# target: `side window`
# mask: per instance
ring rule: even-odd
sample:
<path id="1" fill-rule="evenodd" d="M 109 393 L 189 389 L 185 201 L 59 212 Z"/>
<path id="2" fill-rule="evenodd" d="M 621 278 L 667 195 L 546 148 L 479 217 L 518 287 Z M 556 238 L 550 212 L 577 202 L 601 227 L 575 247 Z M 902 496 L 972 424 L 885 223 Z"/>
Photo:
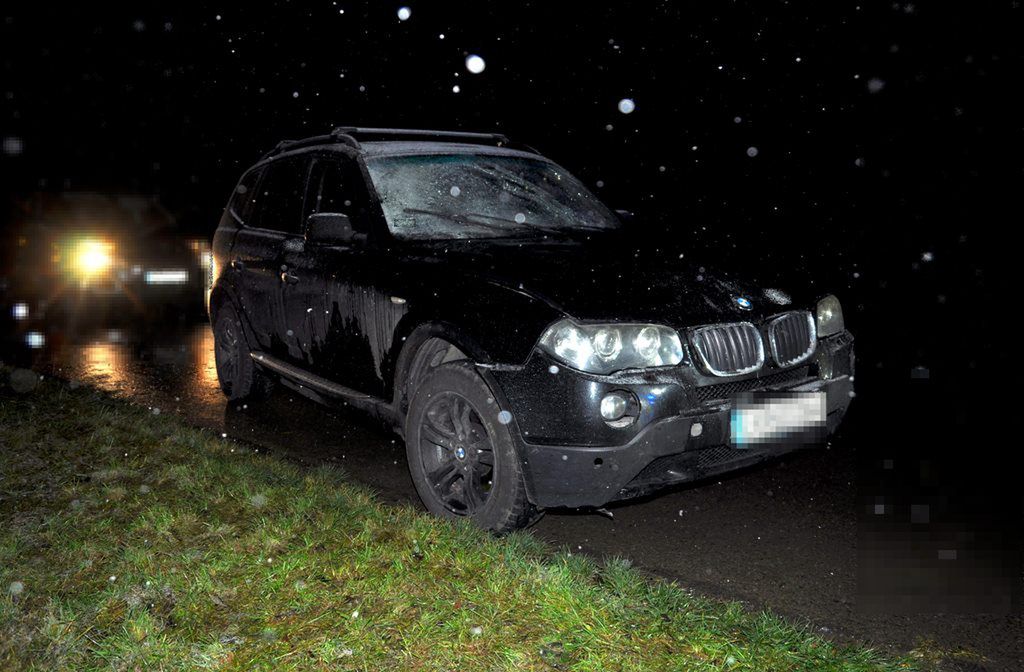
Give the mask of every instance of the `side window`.
<path id="1" fill-rule="evenodd" d="M 264 169 L 260 167 L 245 174 L 237 186 L 229 202 L 228 208 L 230 213 L 238 221 L 243 224 L 247 223 L 254 209 L 259 181 Z"/>
<path id="2" fill-rule="evenodd" d="M 362 176 L 353 160 L 347 158 L 319 157 L 315 160 L 311 175 L 309 196 L 307 202 L 307 215 L 324 212 L 348 214 L 355 230 L 365 232 L 366 228 L 364 185 Z"/>
<path id="3" fill-rule="evenodd" d="M 310 162 L 307 156 L 284 158 L 272 163 L 267 167 L 267 172 L 258 188 L 258 200 L 261 204 L 253 218 L 252 226 L 295 234 L 302 233 L 302 213 L 306 187 L 306 183 Z"/>

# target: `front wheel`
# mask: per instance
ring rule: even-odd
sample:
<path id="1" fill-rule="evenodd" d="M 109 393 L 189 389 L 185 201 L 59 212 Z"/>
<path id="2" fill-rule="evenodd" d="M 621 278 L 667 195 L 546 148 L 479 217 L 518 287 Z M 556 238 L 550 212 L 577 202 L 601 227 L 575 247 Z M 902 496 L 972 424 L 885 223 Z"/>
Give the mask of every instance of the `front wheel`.
<path id="1" fill-rule="evenodd" d="M 466 363 L 451 363 L 438 367 L 428 374 L 413 394 L 405 428 L 407 457 L 413 482 L 426 508 L 436 515 L 451 519 L 470 518 L 477 525 L 500 534 L 527 527 L 538 519 L 541 513 L 527 498 L 523 473 L 505 418 L 485 381 Z"/>

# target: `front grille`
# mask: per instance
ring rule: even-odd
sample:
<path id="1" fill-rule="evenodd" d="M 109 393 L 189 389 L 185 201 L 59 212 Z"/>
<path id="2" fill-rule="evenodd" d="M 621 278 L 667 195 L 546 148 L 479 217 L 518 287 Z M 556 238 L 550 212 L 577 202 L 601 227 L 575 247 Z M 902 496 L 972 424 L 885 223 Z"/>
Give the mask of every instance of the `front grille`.
<path id="1" fill-rule="evenodd" d="M 790 366 L 805 360 L 812 355 L 815 349 L 817 339 L 814 319 L 808 311 L 795 311 L 780 315 L 772 320 L 768 326 L 768 334 L 773 358 L 778 365 L 783 367 Z"/>
<path id="2" fill-rule="evenodd" d="M 703 402 L 727 399 L 737 394 L 754 390 L 772 388 L 795 383 L 809 378 L 809 369 L 805 366 L 785 371 L 778 371 L 753 378 L 722 383 L 695 387 L 694 391 L 698 399 Z"/>
<path id="3" fill-rule="evenodd" d="M 704 368 L 710 373 L 717 376 L 732 376 L 741 375 L 758 370 L 764 364 L 764 347 L 759 331 L 749 322 L 707 326 L 693 330 L 690 335 L 690 339 Z"/>

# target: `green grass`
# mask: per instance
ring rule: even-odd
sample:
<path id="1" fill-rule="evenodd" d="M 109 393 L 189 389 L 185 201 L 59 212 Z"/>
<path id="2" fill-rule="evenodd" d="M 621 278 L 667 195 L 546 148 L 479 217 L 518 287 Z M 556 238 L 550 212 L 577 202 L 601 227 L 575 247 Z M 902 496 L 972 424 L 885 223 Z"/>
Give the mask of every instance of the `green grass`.
<path id="1" fill-rule="evenodd" d="M 751 613 L 739 605 L 697 597 L 677 585 L 646 578 L 620 559 L 603 563 L 551 550 L 526 532 L 496 539 L 466 524 L 450 525 L 411 508 L 380 505 L 368 489 L 349 482 L 336 468 L 305 469 L 163 415 L 90 391 L 46 381 L 31 393 L 17 395 L 6 384 L 0 392 L 0 669 L 531 670 L 905 670 L 912 664 L 856 647 L 839 648 L 768 613 Z"/>

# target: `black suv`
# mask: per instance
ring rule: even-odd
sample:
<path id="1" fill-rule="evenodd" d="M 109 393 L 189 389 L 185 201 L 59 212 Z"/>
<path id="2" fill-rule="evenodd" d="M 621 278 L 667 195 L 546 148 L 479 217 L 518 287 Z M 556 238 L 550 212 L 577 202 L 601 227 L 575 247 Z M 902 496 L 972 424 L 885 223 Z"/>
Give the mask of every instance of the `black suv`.
<path id="1" fill-rule="evenodd" d="M 445 517 L 467 516 L 495 532 L 528 526 L 549 506 L 593 507 L 757 462 L 833 432 L 853 397 L 853 349 L 837 298 L 792 294 L 709 274 L 676 260 L 656 266 L 636 264 L 621 220 L 566 170 L 530 149 L 491 134 L 340 127 L 328 135 L 281 143 L 242 176 L 214 236 L 214 284 L 209 306 L 222 389 L 232 400 L 265 394 L 277 380 L 311 398 L 373 411 L 404 436 L 412 479 L 427 509 Z"/>

